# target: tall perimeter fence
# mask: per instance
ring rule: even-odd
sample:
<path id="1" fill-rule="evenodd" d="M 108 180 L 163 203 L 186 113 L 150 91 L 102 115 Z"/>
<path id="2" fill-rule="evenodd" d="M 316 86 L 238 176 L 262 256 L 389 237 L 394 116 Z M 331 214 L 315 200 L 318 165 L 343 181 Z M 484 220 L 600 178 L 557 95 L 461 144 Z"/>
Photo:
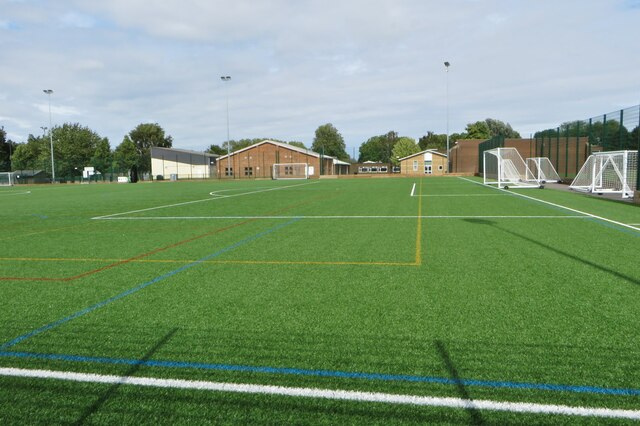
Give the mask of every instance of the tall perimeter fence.
<path id="1" fill-rule="evenodd" d="M 531 157 L 548 157 L 561 177 L 570 180 L 574 178 L 586 160 L 593 152 L 627 150 L 637 150 L 640 157 L 640 105 L 632 107 L 594 117 L 584 120 L 566 122 L 555 128 L 536 132 L 533 139 L 512 140 L 497 136 L 484 142 L 479 145 L 479 172 L 483 172 L 482 160 L 484 151 L 495 148 L 513 146 L 526 153 Z M 640 188 L 640 174 L 638 174 L 637 188 Z"/>

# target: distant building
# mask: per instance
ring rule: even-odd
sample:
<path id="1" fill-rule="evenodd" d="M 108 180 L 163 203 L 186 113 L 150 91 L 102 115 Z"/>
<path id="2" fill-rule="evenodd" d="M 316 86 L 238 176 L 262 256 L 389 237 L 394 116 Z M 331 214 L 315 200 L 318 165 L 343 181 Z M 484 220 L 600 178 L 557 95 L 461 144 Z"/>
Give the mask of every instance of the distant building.
<path id="1" fill-rule="evenodd" d="M 400 165 L 400 171 L 401 175 L 406 176 L 443 175 L 447 173 L 447 155 L 440 153 L 434 149 L 430 149 L 399 159 Z"/>
<path id="2" fill-rule="evenodd" d="M 154 179 L 174 180 L 179 179 L 204 179 L 216 177 L 217 173 L 216 167 L 218 155 L 209 153 L 169 148 L 151 147 L 151 172 Z"/>
<path id="3" fill-rule="evenodd" d="M 321 175 L 340 175 L 349 174 L 350 164 L 328 155 L 322 155 L 314 151 L 271 140 L 265 140 L 218 158 L 218 177 L 222 179 L 267 178 L 272 178 L 273 164 L 307 164 L 309 178 L 317 178 Z"/>
<path id="4" fill-rule="evenodd" d="M 17 183 L 24 184 L 30 184 L 51 183 L 51 173 L 41 170 L 17 170 L 13 172 Z"/>

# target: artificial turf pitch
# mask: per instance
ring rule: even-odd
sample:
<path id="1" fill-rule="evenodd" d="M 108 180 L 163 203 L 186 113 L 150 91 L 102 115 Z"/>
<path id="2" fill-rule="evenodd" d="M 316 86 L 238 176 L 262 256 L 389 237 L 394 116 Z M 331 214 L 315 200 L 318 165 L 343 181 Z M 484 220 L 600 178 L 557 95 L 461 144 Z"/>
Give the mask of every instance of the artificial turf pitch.
<path id="1" fill-rule="evenodd" d="M 640 207 L 550 189 L 503 191 L 483 186 L 471 178 L 423 178 L 141 183 L 134 185 L 66 185 L 0 188 L 0 368 L 108 375 L 451 398 L 459 400 L 525 403 L 640 412 Z M 19 377 L 0 374 L 0 423 L 383 423 L 623 423 L 630 420 L 563 414 L 523 413 L 475 407 L 453 408 L 254 393 L 242 393 Z"/>

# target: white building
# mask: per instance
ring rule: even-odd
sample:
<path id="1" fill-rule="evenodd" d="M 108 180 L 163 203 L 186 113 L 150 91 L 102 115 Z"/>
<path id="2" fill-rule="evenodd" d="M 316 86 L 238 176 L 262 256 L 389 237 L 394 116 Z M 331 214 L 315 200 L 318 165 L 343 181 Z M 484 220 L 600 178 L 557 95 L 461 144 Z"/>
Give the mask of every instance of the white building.
<path id="1" fill-rule="evenodd" d="M 218 155 L 209 153 L 169 148 L 151 147 L 151 172 L 154 179 L 174 180 L 181 179 L 198 179 L 215 178 L 217 174 L 216 166 Z"/>

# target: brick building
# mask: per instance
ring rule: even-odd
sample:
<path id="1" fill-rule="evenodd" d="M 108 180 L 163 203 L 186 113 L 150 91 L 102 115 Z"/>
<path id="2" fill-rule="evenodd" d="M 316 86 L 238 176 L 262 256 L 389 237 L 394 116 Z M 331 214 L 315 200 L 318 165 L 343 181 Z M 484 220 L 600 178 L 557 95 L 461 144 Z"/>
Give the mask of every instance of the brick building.
<path id="1" fill-rule="evenodd" d="M 548 157 L 556 169 L 560 176 L 574 176 L 582 165 L 590 153 L 587 136 L 578 138 L 555 138 L 547 140 L 523 139 L 504 139 L 503 147 L 509 147 L 516 148 L 523 159 L 534 157 Z M 479 174 L 479 145 L 486 140 L 478 139 L 466 139 L 457 141 L 455 145 L 450 151 L 452 173 L 473 174 Z"/>
<path id="2" fill-rule="evenodd" d="M 308 164 L 309 178 L 317 178 L 321 175 L 340 175 L 349 173 L 349 163 L 341 161 L 331 156 L 323 155 L 313 151 L 301 148 L 284 143 L 267 140 L 260 142 L 234 152 L 229 155 L 225 155 L 218 158 L 218 177 L 224 179 L 261 178 L 272 178 L 273 164 L 296 163 Z"/>
<path id="3" fill-rule="evenodd" d="M 399 159 L 400 163 L 400 174 L 406 176 L 443 175 L 447 173 L 447 158 L 446 154 L 439 153 L 436 149 L 431 150 L 427 150 Z"/>

